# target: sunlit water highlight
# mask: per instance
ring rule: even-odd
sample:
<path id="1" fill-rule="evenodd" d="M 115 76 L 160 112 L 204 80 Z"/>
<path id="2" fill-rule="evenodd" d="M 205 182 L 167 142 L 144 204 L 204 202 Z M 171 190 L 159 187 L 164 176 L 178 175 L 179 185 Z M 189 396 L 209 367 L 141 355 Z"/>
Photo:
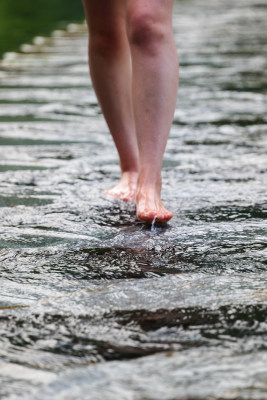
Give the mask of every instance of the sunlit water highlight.
<path id="1" fill-rule="evenodd" d="M 24 47 L 25 54 L 8 54 L 0 66 L 0 156 L 0 247 L 1 277 L 0 310 L 0 396 L 4 399 L 151 399 L 267 399 L 267 353 L 266 344 L 267 322 L 266 223 L 267 206 L 266 197 L 266 41 L 261 38 L 266 29 L 267 9 L 263 1 L 190 1 L 176 3 L 174 14 L 174 28 L 180 55 L 181 73 L 179 100 L 163 166 L 163 196 L 166 206 L 176 214 L 166 227 L 146 226 L 136 220 L 134 206 L 114 202 L 104 197 L 103 191 L 118 181 L 119 173 L 116 152 L 100 113 L 88 75 L 85 25 L 65 32 L 56 32 L 52 37 Z"/>

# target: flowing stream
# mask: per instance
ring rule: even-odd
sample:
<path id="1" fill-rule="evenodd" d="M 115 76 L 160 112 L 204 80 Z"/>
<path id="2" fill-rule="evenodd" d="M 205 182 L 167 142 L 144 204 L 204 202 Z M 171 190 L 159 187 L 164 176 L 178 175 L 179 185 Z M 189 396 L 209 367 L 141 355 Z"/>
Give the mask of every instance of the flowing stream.
<path id="1" fill-rule="evenodd" d="M 152 228 L 136 221 L 134 206 L 113 201 L 102 196 L 104 191 L 120 179 L 117 154 L 103 119 L 88 75 L 86 26 L 70 24 L 65 31 L 56 31 L 48 38 L 35 38 L 32 44 L 23 45 L 21 53 L 7 53 L 0 65 L 0 398 L 6 400 L 21 399 L 98 400 L 267 399 L 267 344 L 266 200 L 267 43 L 264 37 L 267 27 L 267 4 L 262 0 L 190 0 L 176 2 L 174 12 L 174 30 L 179 51 L 181 72 L 179 98 L 163 164 L 163 201 L 176 214 L 167 226 Z"/>

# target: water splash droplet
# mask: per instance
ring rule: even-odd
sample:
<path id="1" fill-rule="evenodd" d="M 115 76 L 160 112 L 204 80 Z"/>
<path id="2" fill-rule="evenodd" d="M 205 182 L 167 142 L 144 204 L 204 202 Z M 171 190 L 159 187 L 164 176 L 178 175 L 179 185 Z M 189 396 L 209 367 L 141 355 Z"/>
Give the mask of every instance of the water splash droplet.
<path id="1" fill-rule="evenodd" d="M 156 232 L 155 222 L 156 222 L 157 215 L 156 214 L 152 222 L 151 228 L 151 232 Z"/>

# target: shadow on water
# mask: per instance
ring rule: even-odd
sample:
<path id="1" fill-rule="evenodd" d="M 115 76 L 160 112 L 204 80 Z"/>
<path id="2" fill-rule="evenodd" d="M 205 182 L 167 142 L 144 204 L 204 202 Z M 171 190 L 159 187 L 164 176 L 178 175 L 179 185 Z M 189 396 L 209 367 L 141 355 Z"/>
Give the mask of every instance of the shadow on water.
<path id="1" fill-rule="evenodd" d="M 263 351 L 267 349 L 265 340 L 266 330 L 265 320 L 267 313 L 267 306 L 224 306 L 214 310 L 200 307 L 190 308 L 180 308 L 169 310 L 161 309 L 152 312 L 142 309 L 131 311 L 118 311 L 107 314 L 99 315 L 94 318 L 85 315 L 39 314 L 32 314 L 27 320 L 18 316 L 0 317 L 1 342 L 6 344 L 1 353 L 3 358 L 9 360 L 33 367 L 45 367 L 51 369 L 63 368 L 65 363 L 81 365 L 91 362 L 132 359 L 166 351 L 180 351 L 196 347 L 215 347 L 219 345 L 237 352 L 247 352 L 253 349 Z M 26 360 L 23 354 L 22 349 L 31 349 L 32 356 Z"/>

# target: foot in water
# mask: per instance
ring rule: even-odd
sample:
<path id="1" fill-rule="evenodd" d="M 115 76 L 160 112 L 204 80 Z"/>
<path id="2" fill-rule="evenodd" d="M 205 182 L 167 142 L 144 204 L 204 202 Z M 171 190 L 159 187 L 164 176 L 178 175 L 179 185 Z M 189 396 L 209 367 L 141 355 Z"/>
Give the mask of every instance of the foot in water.
<path id="1" fill-rule="evenodd" d="M 148 223 L 154 223 L 152 222 L 161 223 L 165 223 L 169 221 L 173 216 L 173 212 L 169 211 L 164 207 L 160 197 L 160 190 L 155 190 L 151 187 L 147 188 L 143 187 L 138 189 L 136 200 L 136 211 L 138 219 Z"/>
<path id="2" fill-rule="evenodd" d="M 155 189 L 150 185 L 143 185 L 137 189 L 138 183 L 138 172 L 126 172 L 123 173 L 119 183 L 112 188 L 105 191 L 105 195 L 109 196 L 115 199 L 127 201 L 136 201 L 136 210 L 137 218 L 143 222 L 152 223 L 154 222 L 159 223 L 166 223 L 173 217 L 173 213 L 165 208 L 161 200 L 160 193 L 160 187 Z"/>
<path id="3" fill-rule="evenodd" d="M 137 187 L 138 173 L 136 172 L 124 172 L 121 177 L 120 182 L 115 186 L 105 191 L 105 195 L 109 196 L 115 199 L 127 201 L 133 201 L 135 200 Z"/>

